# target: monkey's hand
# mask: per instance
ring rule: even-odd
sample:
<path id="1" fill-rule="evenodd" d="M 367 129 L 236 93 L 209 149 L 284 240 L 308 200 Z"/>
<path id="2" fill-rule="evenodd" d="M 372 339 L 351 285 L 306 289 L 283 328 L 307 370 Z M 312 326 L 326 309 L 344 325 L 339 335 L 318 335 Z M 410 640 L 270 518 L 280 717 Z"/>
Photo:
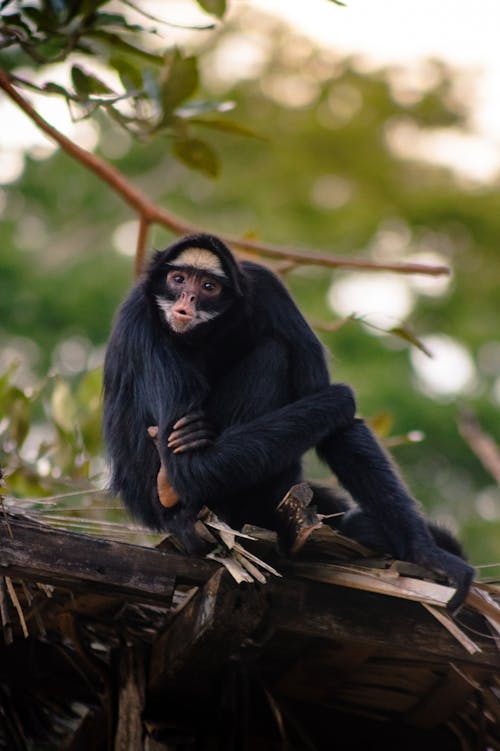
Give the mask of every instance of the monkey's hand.
<path id="1" fill-rule="evenodd" d="M 432 547 L 428 547 L 425 551 L 419 550 L 417 554 L 412 556 L 414 562 L 424 567 L 431 568 L 438 572 L 444 574 L 455 587 L 456 591 L 447 604 L 447 610 L 454 615 L 458 612 L 464 603 L 474 578 L 475 573 L 474 568 L 461 558 L 434 545 Z"/>
<path id="2" fill-rule="evenodd" d="M 174 454 L 184 453 L 184 452 L 213 445 L 216 435 L 203 410 L 185 415 L 181 418 L 173 425 L 173 429 L 168 438 L 167 444 Z"/>

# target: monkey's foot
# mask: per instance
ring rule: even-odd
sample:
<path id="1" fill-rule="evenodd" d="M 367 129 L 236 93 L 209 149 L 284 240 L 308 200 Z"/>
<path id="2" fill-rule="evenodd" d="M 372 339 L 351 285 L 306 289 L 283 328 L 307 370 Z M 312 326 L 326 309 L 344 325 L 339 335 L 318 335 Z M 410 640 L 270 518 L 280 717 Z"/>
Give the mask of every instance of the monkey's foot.
<path id="1" fill-rule="evenodd" d="M 300 483 L 291 488 L 276 508 L 276 527 L 278 535 L 278 544 L 285 554 L 292 555 L 296 553 L 302 548 L 312 532 L 322 526 L 322 522 L 317 513 L 316 507 L 309 505 L 313 496 L 312 488 L 306 483 Z"/>
<path id="2" fill-rule="evenodd" d="M 169 482 L 165 466 L 164 465 L 160 458 L 161 465 L 157 477 L 157 490 L 159 501 L 163 507 L 170 508 L 176 505 L 179 501 L 179 497 Z M 159 453 L 158 440 L 158 426 L 151 426 L 147 428 L 148 433 L 152 439 Z"/>

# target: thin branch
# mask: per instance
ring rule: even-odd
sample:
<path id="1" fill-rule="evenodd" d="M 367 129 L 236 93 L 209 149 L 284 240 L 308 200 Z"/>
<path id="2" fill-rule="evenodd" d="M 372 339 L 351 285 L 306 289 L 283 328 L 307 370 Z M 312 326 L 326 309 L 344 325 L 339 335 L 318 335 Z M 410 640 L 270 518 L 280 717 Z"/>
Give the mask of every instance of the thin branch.
<path id="1" fill-rule="evenodd" d="M 141 213 L 140 219 L 135 258 L 134 269 L 135 276 L 138 277 L 144 267 L 144 261 L 146 253 L 146 246 L 150 224 L 149 220 Z"/>
<path id="2" fill-rule="evenodd" d="M 32 106 L 14 87 L 7 72 L 0 70 L 0 86 L 11 100 L 15 102 L 35 124 L 70 156 L 96 175 L 126 202 L 140 217 L 141 221 L 138 248 L 142 252 L 142 243 L 144 239 L 140 234 L 146 232 L 146 225 L 156 223 L 164 226 L 175 234 L 180 235 L 206 231 L 193 225 L 150 201 L 144 193 L 133 186 L 120 171 L 96 155 L 83 149 L 61 133 L 41 117 Z M 381 263 L 368 260 L 334 256 L 320 253 L 311 249 L 300 249 L 271 245 L 220 234 L 220 238 L 234 249 L 261 256 L 288 260 L 293 263 L 314 265 L 332 268 L 348 268 L 360 270 L 387 271 L 409 274 L 422 274 L 436 276 L 450 273 L 448 266 L 411 263 Z M 142 268 L 142 257 L 136 260 L 136 273 Z"/>
<path id="3" fill-rule="evenodd" d="M 458 417 L 458 425 L 460 434 L 480 461 L 484 467 L 500 486 L 500 450 L 493 438 L 484 431 L 476 417 L 470 410 L 463 410 Z"/>
<path id="4" fill-rule="evenodd" d="M 131 185 L 124 175 L 115 168 L 96 155 L 82 148 L 61 133 L 41 117 L 32 106 L 16 89 L 11 82 L 7 72 L 0 70 L 0 86 L 5 92 L 41 130 L 59 145 L 69 156 L 78 161 L 110 186 L 128 204 L 147 221 L 160 223 L 176 234 L 183 234 L 196 231 L 194 227 L 172 215 L 165 210 L 151 203 L 146 195 Z"/>

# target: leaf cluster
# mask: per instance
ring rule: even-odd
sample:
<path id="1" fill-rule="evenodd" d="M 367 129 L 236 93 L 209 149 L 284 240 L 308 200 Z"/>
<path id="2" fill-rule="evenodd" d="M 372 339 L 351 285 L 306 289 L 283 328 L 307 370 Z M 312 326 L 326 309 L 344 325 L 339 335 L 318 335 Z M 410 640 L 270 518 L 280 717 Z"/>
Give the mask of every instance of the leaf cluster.
<path id="1" fill-rule="evenodd" d="M 163 45 L 160 27 L 170 23 L 150 15 L 129 0 L 120 0 L 125 12 L 109 12 L 107 0 L 44 0 L 37 4 L 4 0 L 0 4 L 0 50 L 4 50 L 1 67 L 13 69 L 10 77 L 17 84 L 43 94 L 61 96 L 66 102 L 74 121 L 88 118 L 98 112 L 103 113 L 135 138 L 144 141 L 158 134 L 166 136 L 172 144 L 173 155 L 187 166 L 214 178 L 220 171 L 219 157 L 209 143 L 194 132 L 197 126 L 249 136 L 256 135 L 244 126 L 219 116 L 233 107 L 231 103 L 205 99 L 195 99 L 200 88 L 198 56 L 183 52 L 177 46 Z M 50 73 L 50 65 L 65 61 L 70 67 L 70 85 L 65 85 L 50 79 L 41 84 L 36 83 L 34 75 L 28 80 L 15 74 L 16 65 L 42 66 Z M 208 14 L 220 20 L 226 12 L 226 0 L 197 0 L 197 4 Z M 140 24 L 129 21 L 130 11 L 149 22 Z M 103 66 L 107 68 L 112 84 L 102 77 Z M 198 29 L 213 29 L 215 24 L 211 23 Z M 89 65 L 81 63 L 82 55 Z"/>
<path id="2" fill-rule="evenodd" d="M 88 487 L 88 479 L 92 474 L 92 462 L 102 452 L 101 427 L 101 395 L 102 374 L 101 369 L 89 370 L 77 381 L 72 382 L 59 376 L 47 376 L 35 386 L 25 389 L 18 385 L 15 364 L 0 376 L 0 411 L 3 416 L 0 426 L 0 464 L 6 471 L 9 492 L 23 496 L 45 496 L 69 487 L 74 488 L 81 484 Z"/>

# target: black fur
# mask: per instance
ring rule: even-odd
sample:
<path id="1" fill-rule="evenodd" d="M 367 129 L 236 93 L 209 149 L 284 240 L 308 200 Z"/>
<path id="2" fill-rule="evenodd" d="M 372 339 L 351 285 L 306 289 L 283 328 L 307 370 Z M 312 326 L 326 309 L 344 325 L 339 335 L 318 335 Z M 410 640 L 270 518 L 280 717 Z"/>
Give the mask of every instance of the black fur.
<path id="1" fill-rule="evenodd" d="M 146 274 L 133 289 L 119 311 L 107 349 L 104 374 L 104 433 L 112 469 L 111 489 L 120 495 L 131 514 L 152 529 L 173 531 L 189 547 L 192 540 L 192 525 L 201 507 L 205 504 L 236 529 L 246 522 L 274 529 L 276 506 L 292 485 L 301 481 L 301 456 L 313 446 L 360 506 L 347 512 L 340 529 L 393 555 L 443 572 L 458 588 L 451 607 L 461 604 L 472 579 L 473 569 L 457 556 L 461 550 L 453 538 L 426 524 L 391 461 L 363 421 L 355 418 L 355 401 L 351 389 L 342 383 L 331 384 L 322 346 L 278 278 L 262 266 L 249 262 L 237 263 L 228 249 L 216 238 L 206 235 L 189 236 L 154 257 Z M 172 333 L 164 321 L 154 297 L 161 292 L 168 265 L 183 249 L 194 246 L 209 249 L 218 256 L 228 279 L 221 315 L 181 336 Z M 212 446 L 174 456 L 166 444 L 174 422 L 191 411 L 202 408 L 219 436 Z M 171 509 L 164 508 L 157 499 L 156 480 L 159 468 L 159 455 L 146 429 L 157 424 L 160 450 L 170 481 L 182 500 Z M 321 513 L 332 513 L 346 506 L 324 492 L 317 491 L 315 500 Z"/>

